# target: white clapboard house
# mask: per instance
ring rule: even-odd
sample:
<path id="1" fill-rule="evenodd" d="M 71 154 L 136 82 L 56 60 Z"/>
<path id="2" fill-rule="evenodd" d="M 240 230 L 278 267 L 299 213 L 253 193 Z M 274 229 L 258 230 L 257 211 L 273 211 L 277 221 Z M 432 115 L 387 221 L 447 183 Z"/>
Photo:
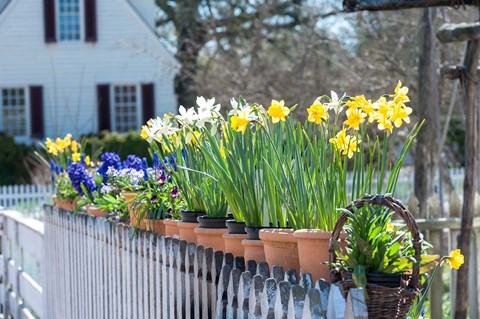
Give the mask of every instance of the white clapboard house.
<path id="1" fill-rule="evenodd" d="M 176 97 L 174 93 L 174 79 L 179 64 L 162 45 L 155 31 L 156 8 L 153 0 L 0 0 L 0 130 L 20 141 L 28 142 L 35 138 L 62 136 L 69 132 L 75 136 L 105 130 L 124 132 L 133 129 L 139 129 L 145 121 L 155 115 L 176 111 Z"/>

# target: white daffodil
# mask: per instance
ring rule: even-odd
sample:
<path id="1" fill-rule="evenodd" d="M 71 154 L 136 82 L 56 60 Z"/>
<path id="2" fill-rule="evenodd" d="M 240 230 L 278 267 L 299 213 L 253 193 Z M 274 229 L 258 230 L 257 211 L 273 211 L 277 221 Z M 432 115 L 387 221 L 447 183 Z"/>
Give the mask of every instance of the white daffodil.
<path id="1" fill-rule="evenodd" d="M 175 116 L 176 119 L 184 125 L 190 125 L 194 123 L 194 122 L 198 120 L 198 115 L 194 108 L 190 108 L 186 109 L 184 106 L 180 106 L 179 109 L 179 114 Z"/>
<path id="2" fill-rule="evenodd" d="M 342 107 L 341 103 L 345 97 L 346 95 L 346 93 L 343 94 L 341 98 L 338 98 L 338 96 L 335 91 L 331 91 L 331 102 L 327 103 L 327 107 L 330 109 L 333 109 L 336 114 L 337 114 L 341 111 Z"/>

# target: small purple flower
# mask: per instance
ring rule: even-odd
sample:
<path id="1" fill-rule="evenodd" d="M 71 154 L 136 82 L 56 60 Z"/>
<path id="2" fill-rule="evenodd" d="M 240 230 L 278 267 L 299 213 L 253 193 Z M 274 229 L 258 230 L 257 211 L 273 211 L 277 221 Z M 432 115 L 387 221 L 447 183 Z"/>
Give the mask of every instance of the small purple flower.
<path id="1" fill-rule="evenodd" d="M 170 193 L 173 199 L 174 198 L 178 198 L 179 196 L 177 186 L 174 185 L 172 191 Z"/>
<path id="2" fill-rule="evenodd" d="M 138 157 L 134 155 L 128 155 L 126 160 L 123 162 L 122 167 L 123 168 L 131 168 L 137 170 L 142 170 L 142 160 Z"/>
<path id="3" fill-rule="evenodd" d="M 151 202 L 151 204 L 156 204 L 157 202 L 157 196 L 155 195 L 153 195 L 150 200 Z"/>

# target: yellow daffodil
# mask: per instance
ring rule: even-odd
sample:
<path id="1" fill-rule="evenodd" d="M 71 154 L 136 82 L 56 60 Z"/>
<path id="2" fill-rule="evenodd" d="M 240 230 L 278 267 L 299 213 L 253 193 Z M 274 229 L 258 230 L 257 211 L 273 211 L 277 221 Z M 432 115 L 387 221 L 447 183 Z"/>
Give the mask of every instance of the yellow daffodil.
<path id="1" fill-rule="evenodd" d="M 328 108 L 327 106 L 323 104 L 317 99 L 307 110 L 308 114 L 308 121 L 311 122 L 315 122 L 315 124 L 319 124 L 327 120 L 329 116 L 328 112 Z"/>
<path id="2" fill-rule="evenodd" d="M 252 119 L 251 114 L 251 110 L 248 106 L 246 108 L 238 110 L 236 110 L 234 115 L 230 118 L 231 122 L 231 126 L 235 131 L 244 133 L 248 125 L 251 121 Z"/>
<path id="3" fill-rule="evenodd" d="M 393 130 L 393 127 L 392 122 L 388 119 L 383 117 L 377 121 L 378 123 L 378 129 L 381 130 L 389 130 L 391 134 Z"/>
<path id="4" fill-rule="evenodd" d="M 386 97 L 381 97 L 374 103 L 374 107 L 375 107 L 377 111 L 375 113 L 375 119 L 379 122 L 383 122 L 390 119 L 390 118 L 393 113 L 393 102 L 391 101 L 387 101 Z"/>
<path id="5" fill-rule="evenodd" d="M 358 145 L 362 142 L 359 138 L 358 140 L 357 137 L 352 135 L 347 135 L 346 137 L 345 144 L 347 146 L 343 149 L 342 154 L 343 155 L 347 155 L 349 159 L 352 158 L 354 153 L 359 151 Z"/>
<path id="6" fill-rule="evenodd" d="M 72 156 L 72 161 L 75 162 L 79 162 L 81 159 L 81 154 L 77 152 L 75 153 L 73 153 Z"/>
<path id="7" fill-rule="evenodd" d="M 460 249 L 456 249 L 456 250 L 450 252 L 450 255 L 446 258 L 446 262 L 454 269 L 459 269 L 460 267 L 464 262 L 464 257 L 461 253 Z"/>
<path id="8" fill-rule="evenodd" d="M 89 166 L 94 163 L 91 162 L 91 159 L 89 155 L 88 154 L 85 158 L 85 163 L 88 167 Z"/>
<path id="9" fill-rule="evenodd" d="M 395 104 L 399 104 L 401 105 L 410 101 L 408 95 L 407 95 L 409 90 L 408 87 L 402 87 L 402 82 L 400 81 L 398 81 L 398 83 L 395 89 L 395 94 L 390 97 L 393 97 L 394 101 Z"/>
<path id="10" fill-rule="evenodd" d="M 57 138 L 55 142 L 57 150 L 58 151 L 61 153 L 63 153 L 65 150 L 67 146 L 65 140 L 58 138 Z"/>
<path id="11" fill-rule="evenodd" d="M 284 104 L 284 100 L 279 101 L 275 100 L 272 100 L 272 102 L 267 112 L 270 117 L 271 117 L 272 121 L 274 124 L 279 122 L 280 121 L 285 121 L 287 116 L 290 112 L 289 108 L 285 107 Z"/>
<path id="12" fill-rule="evenodd" d="M 334 138 L 330 138 L 329 142 L 335 146 L 338 151 L 342 151 L 345 147 L 346 143 L 346 131 L 347 130 L 343 129 L 342 130 L 338 132 Z"/>
<path id="13" fill-rule="evenodd" d="M 393 224 L 389 223 L 386 228 L 386 231 L 390 232 L 394 231 L 395 228 Z"/>
<path id="14" fill-rule="evenodd" d="M 71 147 L 70 145 L 72 152 L 76 153 L 77 151 L 78 153 L 78 144 L 74 139 L 71 143 Z"/>
<path id="15" fill-rule="evenodd" d="M 395 127 L 399 128 L 402 124 L 404 122 L 408 124 L 410 121 L 409 115 L 412 113 L 412 108 L 404 106 L 404 105 L 397 104 L 393 107 L 393 111 L 391 117 L 391 121 L 394 123 Z"/>
<path id="16" fill-rule="evenodd" d="M 361 109 L 354 108 L 350 108 L 346 111 L 347 119 L 344 123 L 348 128 L 352 128 L 359 131 L 359 127 L 361 123 L 365 122 L 365 118 L 368 114 L 363 113 Z"/>
<path id="17" fill-rule="evenodd" d="M 142 139 L 147 140 L 149 136 L 148 132 L 147 131 L 146 126 L 142 126 L 142 129 L 140 135 Z"/>

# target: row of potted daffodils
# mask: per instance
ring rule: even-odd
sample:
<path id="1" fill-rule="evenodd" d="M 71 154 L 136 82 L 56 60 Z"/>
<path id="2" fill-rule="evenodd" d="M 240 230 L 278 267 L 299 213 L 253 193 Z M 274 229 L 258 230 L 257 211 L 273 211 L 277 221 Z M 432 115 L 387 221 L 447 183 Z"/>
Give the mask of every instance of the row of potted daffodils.
<path id="1" fill-rule="evenodd" d="M 272 100 L 269 107 L 247 102 L 243 97 L 230 100 L 230 109 L 225 111 L 212 99 L 198 98 L 196 107 L 188 108 L 180 107 L 178 115 L 167 115 L 150 120 L 142 129 L 141 136 L 149 142 L 154 153 L 173 158 L 177 167 L 170 175 L 186 202 L 186 208 L 178 225 L 180 237 L 251 259 L 311 273 L 316 278 L 328 278 L 328 247 L 331 234 L 340 213 L 338 209 L 346 206 L 353 200 L 368 194 L 393 193 L 403 161 L 421 125 L 414 125 L 406 136 L 398 155 L 390 140 L 395 130 L 410 122 L 411 108 L 406 105 L 409 101 L 407 88 L 399 82 L 393 93 L 384 95 L 373 102 L 362 96 L 322 96 L 316 99 L 307 109 L 307 120 L 303 122 L 295 121 L 292 114 L 298 106 L 287 107 L 283 101 Z M 346 183 L 350 174 L 351 184 Z M 220 243 L 214 243 L 216 237 Z M 207 229 L 214 229 L 207 234 Z"/>
<path id="2" fill-rule="evenodd" d="M 423 123 L 401 130 L 403 143 L 394 145 L 392 138 L 403 125 L 411 123 L 408 90 L 399 82 L 393 93 L 384 95 L 372 102 L 364 96 L 331 95 L 318 97 L 306 110 L 305 122 L 295 121 L 292 115 L 298 106 L 287 107 L 283 101 L 272 100 L 269 107 L 247 102 L 244 98 L 231 99 L 229 110 L 223 110 L 213 99 L 197 98 L 195 107 L 188 108 L 180 107 L 178 115 L 167 114 L 150 120 L 143 126 L 140 134 L 150 145 L 152 157 L 149 161 L 131 155 L 122 161 L 117 154 L 108 152 L 98 156 L 84 154 L 82 143 L 72 140 L 70 135 L 45 142 L 57 191 L 57 205 L 74 204 L 73 211 L 85 205 L 90 213 L 131 223 L 135 227 L 145 229 L 241 256 L 247 260 L 266 261 L 271 265 L 281 265 L 285 268 L 311 273 L 314 279 L 321 278 L 329 279 L 330 267 L 350 273 L 357 285 L 363 286 L 370 272 L 394 274 L 399 278 L 416 264 L 428 271 L 439 257 L 426 255 L 427 244 L 422 240 L 421 258 L 414 242 L 420 240 L 407 234 L 409 228 L 390 225 L 392 211 L 373 205 L 366 205 L 346 215 L 348 220 L 337 242 L 332 243 L 338 257 L 335 264 L 329 264 L 329 242 L 343 208 L 354 200 L 369 194 L 394 194 L 399 172 L 407 153 Z M 456 251 L 440 260 L 451 261 L 458 269 L 464 257 Z"/>

